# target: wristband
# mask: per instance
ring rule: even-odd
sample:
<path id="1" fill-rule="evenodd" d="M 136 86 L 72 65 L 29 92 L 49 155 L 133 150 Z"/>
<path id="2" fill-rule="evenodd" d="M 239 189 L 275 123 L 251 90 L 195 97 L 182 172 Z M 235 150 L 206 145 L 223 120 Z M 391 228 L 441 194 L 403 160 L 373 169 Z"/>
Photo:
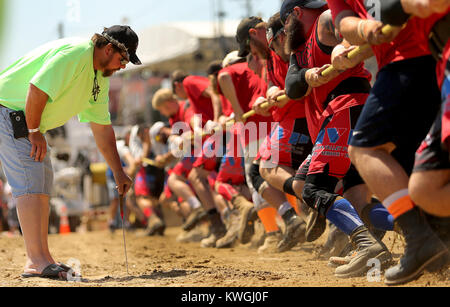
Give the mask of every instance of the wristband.
<path id="1" fill-rule="evenodd" d="M 367 20 L 360 20 L 360 22 L 358 24 L 358 35 L 361 39 L 366 40 L 364 30 L 365 25 L 366 21 Z"/>
<path id="2" fill-rule="evenodd" d="M 37 129 L 29 129 L 28 131 L 31 135 L 31 133 L 35 133 L 40 132 L 40 128 L 35 128 Z"/>

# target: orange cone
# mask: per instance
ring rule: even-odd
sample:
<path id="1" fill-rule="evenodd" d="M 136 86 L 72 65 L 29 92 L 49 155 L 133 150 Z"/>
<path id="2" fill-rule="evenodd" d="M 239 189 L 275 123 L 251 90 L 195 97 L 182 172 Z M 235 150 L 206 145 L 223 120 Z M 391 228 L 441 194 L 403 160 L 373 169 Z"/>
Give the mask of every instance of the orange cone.
<path id="1" fill-rule="evenodd" d="M 68 216 L 67 213 L 67 208 L 64 204 L 61 208 L 60 223 L 59 234 L 63 235 L 71 233 Z"/>

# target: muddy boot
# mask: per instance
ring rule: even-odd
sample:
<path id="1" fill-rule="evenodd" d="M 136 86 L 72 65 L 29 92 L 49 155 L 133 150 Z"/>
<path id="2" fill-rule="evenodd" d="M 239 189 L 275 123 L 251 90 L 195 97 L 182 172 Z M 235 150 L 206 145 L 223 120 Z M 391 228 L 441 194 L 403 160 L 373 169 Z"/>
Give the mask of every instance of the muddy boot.
<path id="1" fill-rule="evenodd" d="M 403 284 L 418 278 L 429 265 L 431 268 L 448 256 L 448 251 L 444 244 L 433 231 L 423 215 L 421 213 L 417 207 L 395 219 L 401 229 L 405 239 L 406 245 L 404 254 L 397 265 L 387 270 L 385 274 L 385 284 L 392 285 Z"/>
<path id="2" fill-rule="evenodd" d="M 146 231 L 146 235 L 149 236 L 153 236 L 158 235 L 163 236 L 166 228 L 164 221 L 155 214 L 152 214 L 149 219 L 148 223 L 148 227 Z"/>
<path id="3" fill-rule="evenodd" d="M 314 210 L 313 209 L 306 206 L 303 206 L 308 208 L 306 212 L 305 212 L 307 216 L 306 225 L 306 241 L 309 242 L 313 242 L 320 238 L 325 231 L 326 229 L 326 219 L 325 217 L 320 215 L 318 211 Z"/>
<path id="4" fill-rule="evenodd" d="M 213 212 L 208 214 L 208 215 L 210 222 L 210 236 L 207 238 L 201 241 L 201 247 L 205 248 L 212 247 L 212 248 L 216 246 L 216 242 L 220 239 L 225 236 L 226 232 L 226 228 L 221 219 L 220 214 L 216 211 Z"/>
<path id="5" fill-rule="evenodd" d="M 266 237 L 266 232 L 262 223 L 258 218 L 255 223 L 255 233 L 251 240 L 249 248 L 253 249 L 257 249 L 264 244 Z"/>
<path id="6" fill-rule="evenodd" d="M 258 254 L 262 254 L 277 253 L 278 251 L 278 245 L 281 239 L 282 239 L 282 235 L 280 231 L 279 231 L 271 233 L 267 234 L 266 233 L 266 238 L 263 245 L 258 249 Z"/>
<path id="7" fill-rule="evenodd" d="M 349 239 L 347 235 L 336 227 L 334 224 L 330 223 L 329 229 L 329 233 L 328 238 L 324 246 L 320 252 L 319 257 L 328 259 L 328 258 L 337 256 L 341 255 L 342 252 L 349 242 Z"/>
<path id="8" fill-rule="evenodd" d="M 188 232 L 184 231 L 177 236 L 176 241 L 180 243 L 201 242 L 201 241 L 209 236 L 206 232 L 201 229 L 200 225 Z"/>
<path id="9" fill-rule="evenodd" d="M 444 244 L 449 251 L 450 249 L 450 218 L 442 218 L 434 216 L 424 213 L 428 223 L 432 229 L 437 235 Z M 442 259 L 431 266 L 428 266 L 427 269 L 432 272 L 442 270 L 440 269 L 447 268 L 450 264 L 450 252 L 448 252 L 446 257 L 443 257 Z"/>
<path id="10" fill-rule="evenodd" d="M 278 252 L 283 252 L 287 251 L 291 249 L 299 243 L 305 242 L 305 235 L 306 225 L 304 221 L 300 217 L 296 215 L 295 209 L 291 209 L 285 213 L 282 217 L 286 225 L 286 230 L 283 236 L 283 239 L 279 242 L 278 247 Z"/>
<path id="11" fill-rule="evenodd" d="M 253 203 L 249 201 L 243 196 L 240 195 L 233 198 L 232 203 L 235 208 L 239 210 L 240 214 L 240 224 L 238 234 L 238 238 L 241 243 L 246 244 L 250 242 L 252 237 L 255 233 L 255 229 L 254 224 L 258 217 L 256 210 Z"/>
<path id="12" fill-rule="evenodd" d="M 207 218 L 207 212 L 201 207 L 198 208 L 193 210 L 186 220 L 182 227 L 183 231 L 189 231 L 195 228 L 198 224 L 200 222 Z"/>
<path id="13" fill-rule="evenodd" d="M 228 218 L 228 220 L 226 224 L 227 231 L 224 237 L 223 237 L 216 242 L 216 248 L 229 248 L 236 242 L 238 238 L 238 234 L 240 227 L 241 224 L 240 215 L 239 211 L 235 209 L 230 214 Z"/>
<path id="14" fill-rule="evenodd" d="M 373 237 L 365 226 L 361 226 L 354 231 L 350 237 L 352 243 L 355 247 L 357 253 L 351 259 L 349 263 L 338 267 L 335 272 L 335 277 L 342 278 L 359 277 L 364 275 L 370 268 L 368 265 L 369 260 L 374 259 L 378 259 L 383 267 L 392 260 L 392 257 L 386 246 L 381 242 L 378 241 Z"/>

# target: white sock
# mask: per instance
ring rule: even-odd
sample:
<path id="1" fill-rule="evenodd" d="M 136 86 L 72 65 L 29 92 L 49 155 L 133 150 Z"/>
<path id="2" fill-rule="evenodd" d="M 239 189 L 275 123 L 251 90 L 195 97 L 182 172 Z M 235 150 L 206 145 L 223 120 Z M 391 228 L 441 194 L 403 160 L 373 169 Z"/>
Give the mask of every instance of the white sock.
<path id="1" fill-rule="evenodd" d="M 286 202 L 284 203 L 279 207 L 278 212 L 280 215 L 281 216 L 282 216 L 288 211 L 293 208 L 289 202 Z"/>
<path id="2" fill-rule="evenodd" d="M 196 209 L 201 207 L 201 204 L 199 200 L 194 196 L 190 198 L 187 201 L 191 208 L 195 210 Z"/>

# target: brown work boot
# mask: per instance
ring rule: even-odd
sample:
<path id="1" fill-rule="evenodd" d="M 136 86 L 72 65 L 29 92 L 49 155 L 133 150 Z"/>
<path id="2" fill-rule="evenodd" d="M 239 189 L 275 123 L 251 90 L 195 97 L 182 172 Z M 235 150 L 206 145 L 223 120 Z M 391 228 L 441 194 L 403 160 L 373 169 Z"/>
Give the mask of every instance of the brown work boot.
<path id="1" fill-rule="evenodd" d="M 163 220 L 155 214 L 152 214 L 149 219 L 148 222 L 148 226 L 146 231 L 146 235 L 149 236 L 153 236 L 158 235 L 163 236 L 166 228 L 166 226 Z"/>
<path id="2" fill-rule="evenodd" d="M 226 232 L 226 228 L 222 221 L 220 215 L 216 212 L 212 214 L 208 214 L 208 215 L 210 222 L 210 236 L 207 238 L 201 241 L 201 247 L 207 248 L 210 247 L 216 247 L 216 242 L 220 239 L 225 236 Z"/>
<path id="3" fill-rule="evenodd" d="M 255 235 L 252 237 L 251 241 L 250 248 L 255 249 L 256 249 L 263 245 L 265 241 L 267 235 L 263 225 L 261 221 L 258 219 L 255 223 Z"/>
<path id="4" fill-rule="evenodd" d="M 291 249 L 299 243 L 305 242 L 305 228 L 306 230 L 305 222 L 298 216 L 296 214 L 295 210 L 292 208 L 283 215 L 282 217 L 285 223 L 286 227 L 285 233 L 283 235 L 283 239 L 279 242 L 278 247 L 278 251 L 281 252 L 289 251 Z"/>
<path id="5" fill-rule="evenodd" d="M 226 224 L 227 231 L 224 237 L 223 237 L 216 242 L 216 248 L 229 248 L 237 241 L 239 229 L 241 224 L 239 211 L 235 209 L 230 214 L 228 218 L 228 220 Z"/>
<path id="6" fill-rule="evenodd" d="M 320 252 L 319 257 L 322 258 L 328 259 L 332 257 L 340 256 L 345 248 L 349 243 L 349 237 L 335 226 L 334 224 L 330 223 L 329 228 L 329 232 L 327 240 Z"/>
<path id="7" fill-rule="evenodd" d="M 208 237 L 208 234 L 201 229 L 200 225 L 199 225 L 192 230 L 187 232 L 186 231 L 182 231 L 182 233 L 177 236 L 176 241 L 180 243 L 200 242 L 204 239 Z"/>
<path id="8" fill-rule="evenodd" d="M 306 212 L 305 212 L 307 216 L 306 223 L 306 241 L 309 242 L 313 242 L 320 238 L 325 231 L 326 229 L 326 219 L 323 215 L 322 217 L 319 212 L 310 208 L 306 206 L 304 206 L 308 208 Z"/>
<path id="9" fill-rule="evenodd" d="M 258 254 L 278 253 L 278 245 L 282 238 L 282 235 L 280 231 L 279 231 L 271 233 L 267 234 L 266 233 L 266 238 L 263 245 L 258 249 Z"/>
<path id="10" fill-rule="evenodd" d="M 193 210 L 186 220 L 182 227 L 183 230 L 188 231 L 189 231 L 195 228 L 199 223 L 207 218 L 207 212 L 201 207 L 198 208 Z"/>
<path id="11" fill-rule="evenodd" d="M 359 277 L 364 275 L 371 268 L 368 266 L 369 260 L 376 259 L 380 261 L 381 268 L 392 261 L 392 257 L 386 246 L 381 242 L 378 241 L 373 237 L 365 226 L 361 226 L 354 231 L 350 237 L 352 243 L 355 247 L 356 251 L 356 255 L 352 257 L 349 263 L 338 267 L 335 272 L 335 276 L 341 278 Z"/>
<path id="12" fill-rule="evenodd" d="M 385 274 L 385 284 L 392 285 L 404 284 L 420 277 L 423 272 L 430 267 L 436 268 L 436 264 L 443 265 L 448 258 L 448 249 L 438 236 L 430 226 L 426 218 L 420 210 L 416 207 L 398 217 L 395 222 L 401 229 L 406 242 L 406 246 L 404 254 L 397 265 L 388 269 Z"/>
<path id="13" fill-rule="evenodd" d="M 240 216 L 240 224 L 238 232 L 238 238 L 241 243 L 245 244 L 249 243 L 255 232 L 254 224 L 258 217 L 256 210 L 253 203 L 249 201 L 243 196 L 240 195 L 233 198 L 232 203 L 237 210 L 239 210 Z"/>

